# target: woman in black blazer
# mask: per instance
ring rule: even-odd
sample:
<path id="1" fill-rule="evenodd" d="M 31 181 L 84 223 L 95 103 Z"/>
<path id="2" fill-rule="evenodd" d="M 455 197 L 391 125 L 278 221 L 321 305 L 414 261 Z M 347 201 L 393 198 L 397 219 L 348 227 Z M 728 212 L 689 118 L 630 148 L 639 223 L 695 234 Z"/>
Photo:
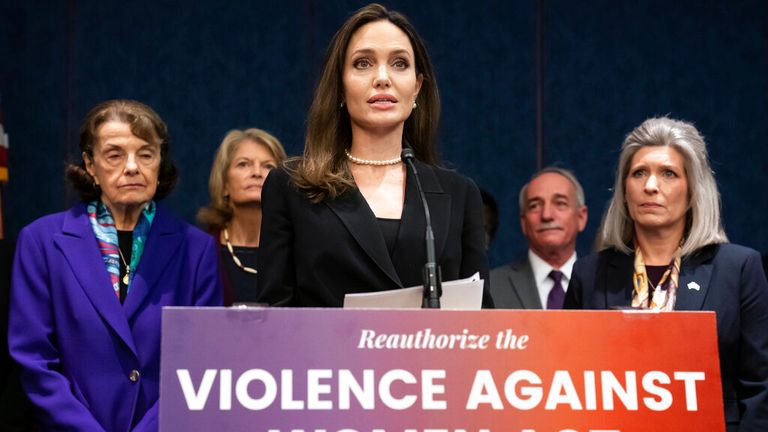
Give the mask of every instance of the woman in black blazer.
<path id="1" fill-rule="evenodd" d="M 281 306 L 341 307 L 345 294 L 393 289 L 422 284 L 422 268 L 426 258 L 424 213 L 414 178 L 400 159 L 404 141 L 410 143 L 417 158 L 416 165 L 428 201 L 436 242 L 436 255 L 444 280 L 468 277 L 477 272 L 488 281 L 480 192 L 472 181 L 454 172 L 439 168 L 434 144 L 439 115 L 439 97 L 432 66 L 423 43 L 410 23 L 400 14 L 373 3 L 359 10 L 344 23 L 332 40 L 307 121 L 304 157 L 290 161 L 267 178 L 262 195 L 263 219 L 259 267 L 260 302 Z M 486 291 L 484 306 L 493 305 Z"/>
<path id="2" fill-rule="evenodd" d="M 622 147 L 612 199 L 599 234 L 599 252 L 578 260 L 575 264 L 565 300 L 565 307 L 575 309 L 603 309 L 627 307 L 664 311 L 683 310 L 711 310 L 716 312 L 719 354 L 727 431 L 768 431 L 768 285 L 757 251 L 728 243 L 721 223 L 719 192 L 709 164 L 705 142 L 692 124 L 665 118 L 653 118 L 646 121 L 628 135 Z"/>

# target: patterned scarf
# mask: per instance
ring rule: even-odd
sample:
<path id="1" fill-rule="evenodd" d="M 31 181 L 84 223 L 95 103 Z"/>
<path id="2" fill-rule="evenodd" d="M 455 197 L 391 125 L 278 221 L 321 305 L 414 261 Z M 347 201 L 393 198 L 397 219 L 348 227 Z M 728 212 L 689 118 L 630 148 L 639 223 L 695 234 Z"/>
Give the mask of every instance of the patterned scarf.
<path id="1" fill-rule="evenodd" d="M 634 287 L 632 306 L 636 308 L 663 311 L 673 311 L 676 298 L 676 293 L 678 285 L 679 276 L 681 261 L 679 247 L 673 260 L 664 273 L 658 285 L 653 290 L 651 298 L 649 300 L 649 288 L 650 282 L 648 278 L 642 253 L 641 253 L 639 246 L 635 251 L 633 283 Z"/>
<path id="2" fill-rule="evenodd" d="M 109 210 L 99 199 L 88 204 L 87 211 L 91 224 L 92 229 L 95 235 L 116 296 L 120 299 L 120 287 L 119 282 L 120 260 L 117 230 L 112 216 Z M 133 239 L 131 255 L 129 282 L 126 290 L 130 292 L 130 285 L 134 276 L 134 271 L 138 266 L 152 222 L 156 212 L 156 206 L 154 201 L 150 201 L 143 210 L 133 231 Z"/>

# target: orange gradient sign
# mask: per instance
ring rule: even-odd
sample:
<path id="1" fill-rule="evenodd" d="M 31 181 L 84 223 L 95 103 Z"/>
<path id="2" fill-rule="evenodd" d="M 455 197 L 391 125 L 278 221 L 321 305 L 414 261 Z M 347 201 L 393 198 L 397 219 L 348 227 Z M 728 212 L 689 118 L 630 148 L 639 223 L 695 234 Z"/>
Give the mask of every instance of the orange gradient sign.
<path id="1" fill-rule="evenodd" d="M 724 430 L 723 406 L 718 361 L 715 316 L 712 312 L 538 311 L 455 311 L 303 309 L 201 309 L 174 308 L 164 310 L 160 430 L 212 430 L 365 432 L 472 432 L 604 432 Z"/>

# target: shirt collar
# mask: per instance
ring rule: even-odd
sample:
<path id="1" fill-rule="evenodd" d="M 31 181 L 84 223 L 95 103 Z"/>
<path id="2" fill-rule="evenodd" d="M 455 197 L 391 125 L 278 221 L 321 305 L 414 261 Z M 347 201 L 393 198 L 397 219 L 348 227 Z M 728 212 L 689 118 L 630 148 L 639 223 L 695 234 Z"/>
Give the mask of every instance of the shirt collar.
<path id="1" fill-rule="evenodd" d="M 556 269 L 537 255 L 529 248 L 528 255 L 529 262 L 533 271 L 534 279 L 539 286 L 549 277 L 549 273 L 553 270 L 560 270 L 563 274 L 563 287 L 567 286 L 567 282 L 570 281 L 573 266 L 577 257 L 575 250 L 571 256 L 560 269 Z"/>

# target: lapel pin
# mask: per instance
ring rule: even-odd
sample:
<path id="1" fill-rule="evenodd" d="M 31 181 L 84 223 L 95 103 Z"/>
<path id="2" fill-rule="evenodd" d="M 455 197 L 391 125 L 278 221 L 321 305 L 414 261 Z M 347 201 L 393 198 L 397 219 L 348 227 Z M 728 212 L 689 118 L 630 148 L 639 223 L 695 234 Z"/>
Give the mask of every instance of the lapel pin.
<path id="1" fill-rule="evenodd" d="M 700 285 L 695 282 L 691 282 L 687 284 L 688 289 L 699 291 L 700 291 Z"/>

